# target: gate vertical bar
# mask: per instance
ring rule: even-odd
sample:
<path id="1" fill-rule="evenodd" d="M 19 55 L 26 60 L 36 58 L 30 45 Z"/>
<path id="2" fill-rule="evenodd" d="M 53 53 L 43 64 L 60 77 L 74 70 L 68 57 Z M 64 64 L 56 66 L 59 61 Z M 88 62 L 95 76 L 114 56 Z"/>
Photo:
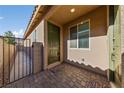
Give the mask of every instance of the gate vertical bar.
<path id="1" fill-rule="evenodd" d="M 27 74 L 27 39 L 26 41 L 26 76 Z"/>
<path id="2" fill-rule="evenodd" d="M 20 72 L 20 57 L 19 59 L 20 55 L 18 54 L 20 54 L 19 50 L 20 46 L 19 41 L 20 41 L 18 37 L 18 46 L 17 44 L 18 50 L 17 52 L 18 56 L 18 78 L 19 80 Z"/>
<path id="3" fill-rule="evenodd" d="M 31 43 L 29 38 L 29 59 L 30 63 L 29 61 L 30 72 L 29 72 L 31 75 L 31 61 L 32 63 L 31 54 Z"/>
<path id="4" fill-rule="evenodd" d="M 28 68 L 28 75 L 30 75 L 30 43 L 28 38 L 28 65 L 29 63 Z"/>
<path id="5" fill-rule="evenodd" d="M 9 58 L 8 63 L 9 66 L 8 69 L 9 76 L 8 74 L 9 81 L 10 83 L 10 43 L 8 43 L 8 52 L 9 50 L 8 55 L 8 60 Z M 9 36 L 8 39 L 11 39 Z"/>
<path id="6" fill-rule="evenodd" d="M 3 84 L 2 84 L 4 87 L 4 36 L 3 39 Z"/>
<path id="7" fill-rule="evenodd" d="M 24 75 L 24 40 L 22 38 L 22 79 Z"/>
<path id="8" fill-rule="evenodd" d="M 15 56 L 16 48 L 16 46 L 15 48 L 16 44 L 14 44 L 14 82 L 15 80 L 15 60 L 16 56 L 15 58 L 16 54 Z M 14 41 L 16 41 L 16 40 L 14 36 Z"/>
<path id="9" fill-rule="evenodd" d="M 22 67 L 22 73 L 23 75 L 22 76 L 24 77 L 24 62 L 25 64 L 24 56 L 24 52 L 25 48 L 24 43 L 24 39 L 23 42 L 23 51 L 22 55 L 23 53 L 22 58 L 22 62 L 23 60 Z"/>

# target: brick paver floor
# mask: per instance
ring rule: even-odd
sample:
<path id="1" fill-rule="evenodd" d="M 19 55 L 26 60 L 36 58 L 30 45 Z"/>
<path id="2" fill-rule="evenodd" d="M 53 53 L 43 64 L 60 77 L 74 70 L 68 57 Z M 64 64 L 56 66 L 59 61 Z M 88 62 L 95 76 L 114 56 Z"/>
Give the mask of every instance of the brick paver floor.
<path id="1" fill-rule="evenodd" d="M 104 87 L 107 88 L 105 87 L 110 87 L 110 85 L 106 77 L 100 75 L 92 72 L 90 72 L 81 68 L 76 67 L 66 63 L 64 63 L 62 64 L 57 66 L 49 70 L 46 70 L 34 75 L 31 75 L 22 79 L 19 80 L 4 87 L 11 88 L 24 88 L 22 87 L 27 88 L 76 88 L 91 87 L 89 88 L 98 87 L 102 87 L 100 88 Z"/>

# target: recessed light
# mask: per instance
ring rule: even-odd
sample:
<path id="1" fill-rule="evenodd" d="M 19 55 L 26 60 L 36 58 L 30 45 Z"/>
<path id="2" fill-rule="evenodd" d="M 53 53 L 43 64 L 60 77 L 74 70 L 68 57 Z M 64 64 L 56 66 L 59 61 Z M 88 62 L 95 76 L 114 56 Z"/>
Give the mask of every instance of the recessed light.
<path id="1" fill-rule="evenodd" d="M 83 22 L 79 23 L 82 24 L 83 24 Z"/>
<path id="2" fill-rule="evenodd" d="M 73 8 L 69 11 L 72 13 L 75 12 L 75 8 Z"/>

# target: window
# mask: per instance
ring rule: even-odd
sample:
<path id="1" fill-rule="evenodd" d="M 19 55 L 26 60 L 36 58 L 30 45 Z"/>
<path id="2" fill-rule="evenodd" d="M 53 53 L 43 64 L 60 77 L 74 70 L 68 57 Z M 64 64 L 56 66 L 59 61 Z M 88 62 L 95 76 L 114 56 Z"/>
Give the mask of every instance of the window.
<path id="1" fill-rule="evenodd" d="M 33 42 L 36 42 L 36 30 L 35 30 L 32 35 Z"/>
<path id="2" fill-rule="evenodd" d="M 89 30 L 90 32 L 89 25 L 89 21 L 86 21 L 86 22 L 78 24 L 77 25 L 70 28 L 70 48 L 89 48 Z"/>

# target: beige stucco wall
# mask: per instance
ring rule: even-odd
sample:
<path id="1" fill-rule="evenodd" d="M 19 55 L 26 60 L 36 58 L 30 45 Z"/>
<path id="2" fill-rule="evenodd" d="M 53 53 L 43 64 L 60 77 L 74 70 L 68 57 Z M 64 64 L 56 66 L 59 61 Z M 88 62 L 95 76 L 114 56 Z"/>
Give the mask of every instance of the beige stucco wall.
<path id="1" fill-rule="evenodd" d="M 28 39 L 30 39 L 32 45 L 32 43 L 33 41 L 34 43 L 36 38 L 36 42 L 41 42 L 42 42 L 44 46 L 44 21 L 43 19 L 40 23 L 34 30 L 27 38 Z M 35 38 L 35 33 L 36 33 L 36 37 Z M 36 31 L 36 32 L 35 32 L 35 31 Z"/>
<path id="2" fill-rule="evenodd" d="M 72 61 L 80 63 L 84 63 L 86 65 L 91 65 L 93 67 L 97 67 L 101 69 L 102 70 L 107 70 L 109 66 L 109 59 L 108 54 L 109 54 L 107 42 L 107 8 L 106 6 L 102 6 L 98 8 L 93 11 L 89 12 L 89 13 L 69 23 L 64 25 L 63 35 L 64 41 L 64 50 L 63 48 L 64 54 L 64 61 Z M 90 49 L 88 50 L 78 49 L 80 48 L 76 49 L 70 49 L 69 46 L 69 34 L 68 27 L 72 25 L 80 22 L 84 20 L 88 20 L 89 18 L 90 22 Z M 84 58 L 84 62 L 83 60 Z"/>
<path id="3" fill-rule="evenodd" d="M 122 61 L 122 87 L 124 87 L 124 30 L 123 32 L 124 28 L 124 6 L 122 4 L 121 9 L 121 47 Z"/>
<path id="4" fill-rule="evenodd" d="M 42 67 L 43 63 L 42 65 L 44 58 L 43 59 L 44 55 L 44 51 L 43 53 L 44 49 L 44 24 L 45 26 L 44 21 L 43 19 L 40 23 L 33 31 L 33 32 L 26 38 L 29 39 L 31 44 L 32 49 L 31 53 L 32 51 L 32 57 L 33 61 L 32 59 L 34 65 L 32 66 L 34 66 L 33 69 L 34 67 L 33 71 L 34 73 L 39 72 L 42 68 L 43 70 L 43 65 Z M 33 43 L 33 42 L 37 42 L 38 43 Z M 39 48 L 38 46 L 42 46 Z M 32 46 L 33 44 L 33 48 Z M 38 45 L 37 47 L 36 45 L 37 45 Z"/>

